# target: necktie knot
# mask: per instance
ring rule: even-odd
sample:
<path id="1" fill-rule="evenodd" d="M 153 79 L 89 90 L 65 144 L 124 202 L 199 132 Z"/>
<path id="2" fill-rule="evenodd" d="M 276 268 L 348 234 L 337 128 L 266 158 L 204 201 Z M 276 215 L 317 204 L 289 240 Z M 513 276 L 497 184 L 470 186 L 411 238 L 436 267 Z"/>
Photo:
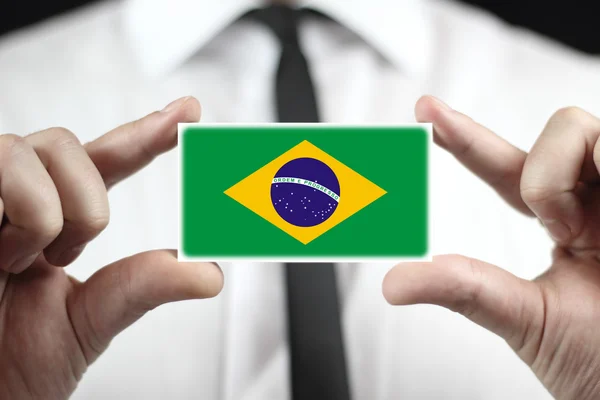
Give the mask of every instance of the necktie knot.
<path id="1" fill-rule="evenodd" d="M 266 26 L 270 28 L 272 32 L 276 35 L 282 46 L 289 45 L 298 45 L 298 38 L 297 29 L 298 21 L 303 11 L 284 5 L 277 4 L 254 10 L 249 13 L 250 17 L 262 23 Z"/>

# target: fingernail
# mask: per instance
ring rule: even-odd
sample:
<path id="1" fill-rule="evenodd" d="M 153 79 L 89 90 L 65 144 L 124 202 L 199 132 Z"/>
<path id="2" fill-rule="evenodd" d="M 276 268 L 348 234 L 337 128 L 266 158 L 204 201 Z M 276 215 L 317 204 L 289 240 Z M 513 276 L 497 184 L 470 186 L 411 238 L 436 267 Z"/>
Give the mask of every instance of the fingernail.
<path id="1" fill-rule="evenodd" d="M 17 274 L 23 271 L 28 267 L 36 260 L 39 255 L 39 253 L 37 253 L 32 255 L 24 257 L 14 262 L 10 268 L 9 267 L 9 272 L 16 274 Z"/>
<path id="2" fill-rule="evenodd" d="M 65 266 L 67 265 L 76 259 L 83 251 L 87 244 L 83 244 L 81 245 L 76 246 L 64 251 L 58 258 L 57 262 L 58 266 Z"/>
<path id="3" fill-rule="evenodd" d="M 191 96 L 188 96 L 181 98 L 174 101 L 168 104 L 161 112 L 166 113 L 173 111 L 177 109 L 187 101 Z"/>
<path id="4" fill-rule="evenodd" d="M 571 231 L 567 225 L 558 220 L 547 220 L 543 222 L 550 235 L 555 241 L 560 242 L 567 242 L 571 237 Z"/>
<path id="5" fill-rule="evenodd" d="M 433 96 L 430 97 L 434 100 L 434 102 L 437 104 L 442 108 L 446 110 L 453 110 L 448 105 L 438 98 Z"/>

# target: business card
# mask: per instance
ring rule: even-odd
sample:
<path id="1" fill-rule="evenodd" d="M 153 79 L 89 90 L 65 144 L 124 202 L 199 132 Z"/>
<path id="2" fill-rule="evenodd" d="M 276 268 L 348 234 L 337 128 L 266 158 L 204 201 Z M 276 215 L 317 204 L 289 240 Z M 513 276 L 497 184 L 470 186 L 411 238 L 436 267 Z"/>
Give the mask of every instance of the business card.
<path id="1" fill-rule="evenodd" d="M 300 124 L 197 124 L 179 124 L 179 198 L 180 214 L 179 260 L 184 261 L 235 261 L 292 262 L 296 261 L 359 262 L 429 258 L 430 243 L 429 198 L 429 155 L 432 136 L 431 124 L 383 125 Z"/>

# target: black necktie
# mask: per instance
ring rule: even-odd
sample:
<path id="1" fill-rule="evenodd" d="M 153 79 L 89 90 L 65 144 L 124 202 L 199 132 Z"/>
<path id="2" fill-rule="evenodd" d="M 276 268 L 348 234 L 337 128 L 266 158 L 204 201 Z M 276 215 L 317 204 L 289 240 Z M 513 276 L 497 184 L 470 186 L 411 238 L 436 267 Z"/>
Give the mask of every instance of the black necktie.
<path id="1" fill-rule="evenodd" d="M 291 263 L 285 265 L 287 290 L 288 312 L 288 333 L 290 345 L 292 396 L 293 400 L 350 400 L 340 318 L 337 289 L 334 265 L 330 263 Z M 281 52 L 276 79 L 276 97 L 278 118 L 279 122 L 319 122 L 318 110 L 314 90 L 307 63 L 299 44 L 297 32 L 298 19 L 306 12 L 279 5 L 274 5 L 249 13 L 253 18 L 262 22 L 274 32 L 281 44 Z"/>

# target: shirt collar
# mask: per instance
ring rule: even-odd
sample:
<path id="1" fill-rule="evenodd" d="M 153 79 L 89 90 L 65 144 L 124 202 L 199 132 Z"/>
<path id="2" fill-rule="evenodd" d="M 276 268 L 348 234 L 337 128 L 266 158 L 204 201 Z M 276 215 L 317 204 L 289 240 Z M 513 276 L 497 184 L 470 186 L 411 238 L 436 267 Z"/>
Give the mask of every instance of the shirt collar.
<path id="1" fill-rule="evenodd" d="M 182 63 L 215 36 L 218 32 L 237 19 L 250 9 L 264 5 L 264 0 L 125 0 L 123 13 L 125 33 L 131 42 L 131 47 L 135 57 L 140 61 L 143 69 L 148 75 L 156 77 L 167 73 Z M 299 6 L 306 6 L 324 13 L 355 32 L 396 66 L 412 76 L 422 75 L 430 63 L 432 45 L 430 28 L 428 30 L 424 0 L 331 0 L 300 0 L 295 3 Z"/>

